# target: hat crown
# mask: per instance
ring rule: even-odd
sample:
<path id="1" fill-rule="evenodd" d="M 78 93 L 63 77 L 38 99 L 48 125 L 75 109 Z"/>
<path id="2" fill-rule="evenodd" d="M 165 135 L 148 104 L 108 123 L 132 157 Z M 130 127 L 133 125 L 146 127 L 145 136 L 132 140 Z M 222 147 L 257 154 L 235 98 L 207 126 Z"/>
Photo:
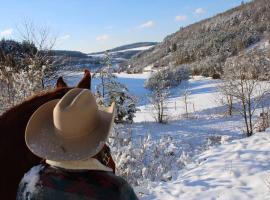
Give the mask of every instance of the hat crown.
<path id="1" fill-rule="evenodd" d="M 98 123 L 99 115 L 98 111 L 98 107 L 96 103 L 95 98 L 91 92 L 87 89 L 83 89 L 75 88 L 64 95 L 60 101 L 56 105 L 53 111 L 53 122 L 56 129 L 56 133 L 61 137 L 68 139 L 82 137 L 88 134 L 91 134 L 91 130 L 95 129 Z"/>

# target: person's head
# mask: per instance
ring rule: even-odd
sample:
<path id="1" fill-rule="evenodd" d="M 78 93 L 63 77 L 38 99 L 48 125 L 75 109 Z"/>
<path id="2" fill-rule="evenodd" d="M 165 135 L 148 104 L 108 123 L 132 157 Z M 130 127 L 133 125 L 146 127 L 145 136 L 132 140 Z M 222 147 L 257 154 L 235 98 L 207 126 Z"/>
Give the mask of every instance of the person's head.
<path id="1" fill-rule="evenodd" d="M 114 118 L 114 102 L 109 108 L 102 107 L 98 107 L 94 96 L 90 90 L 85 89 L 73 88 L 60 99 L 49 101 L 38 108 L 31 117 L 26 127 L 25 138 L 27 146 L 34 154 L 43 159 L 55 161 L 74 161 L 87 159 L 93 157 L 99 160 L 104 165 L 114 164 L 111 158 L 109 149 L 106 143 Z"/>

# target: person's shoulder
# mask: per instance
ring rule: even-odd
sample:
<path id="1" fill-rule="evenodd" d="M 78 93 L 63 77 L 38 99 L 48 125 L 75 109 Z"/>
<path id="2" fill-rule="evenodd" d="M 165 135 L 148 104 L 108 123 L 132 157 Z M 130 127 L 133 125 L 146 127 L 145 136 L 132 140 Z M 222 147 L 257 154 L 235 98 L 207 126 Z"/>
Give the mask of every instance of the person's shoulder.
<path id="1" fill-rule="evenodd" d="M 115 181 L 115 183 L 116 181 L 118 186 L 119 196 L 120 196 L 119 199 L 132 200 L 136 200 L 138 199 L 131 185 L 123 178 L 119 176 L 117 176 L 112 173 L 107 173 L 108 176 L 112 178 L 111 179 Z"/>
<path id="2" fill-rule="evenodd" d="M 28 184 L 35 185 L 35 183 L 39 181 L 39 178 L 42 171 L 44 170 L 45 166 L 46 165 L 40 164 L 38 165 L 37 165 L 31 168 L 24 176 L 21 181 L 22 185 L 24 183 Z"/>
<path id="3" fill-rule="evenodd" d="M 101 183 L 106 183 L 106 185 L 108 185 L 120 187 L 124 185 L 128 184 L 126 180 L 125 179 L 121 177 L 116 175 L 112 172 L 103 171 L 93 170 L 88 173 L 90 180 L 94 180 L 97 179 L 101 181 L 97 181 Z"/>
<path id="4" fill-rule="evenodd" d="M 42 163 L 31 168 L 24 176 L 20 181 L 17 193 L 17 199 L 29 199 L 30 195 L 31 196 L 38 191 L 39 187 L 40 178 L 40 174 L 41 174 L 45 167 Z"/>

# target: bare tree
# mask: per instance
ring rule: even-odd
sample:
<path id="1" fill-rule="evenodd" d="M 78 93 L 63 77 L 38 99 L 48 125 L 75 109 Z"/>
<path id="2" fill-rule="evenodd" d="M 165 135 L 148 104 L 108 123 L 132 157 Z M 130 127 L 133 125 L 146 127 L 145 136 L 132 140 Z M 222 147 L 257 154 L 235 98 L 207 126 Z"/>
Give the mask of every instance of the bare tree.
<path id="1" fill-rule="evenodd" d="M 106 98 L 106 94 L 108 94 L 108 91 L 113 82 L 116 82 L 113 80 L 117 78 L 116 77 L 113 73 L 111 59 L 108 51 L 105 52 L 104 61 L 104 66 L 95 72 L 93 76 L 94 78 L 98 78 L 102 81 L 101 82 L 97 87 L 98 91 L 102 92 L 101 93 L 102 98 L 104 99 Z"/>
<path id="2" fill-rule="evenodd" d="M 242 55 L 244 56 L 238 56 L 237 59 L 230 59 L 226 62 L 224 74 L 224 80 L 225 78 L 223 89 L 224 93 L 233 97 L 236 101 L 240 103 L 240 106 L 236 106 L 236 108 L 243 118 L 245 123 L 247 136 L 251 136 L 254 131 L 254 124 L 253 119 L 255 111 L 260 107 L 260 105 L 268 93 L 269 91 L 269 83 L 265 82 L 263 83 L 259 81 L 259 69 L 257 65 L 256 67 L 256 62 L 251 62 L 249 57 Z"/>
<path id="3" fill-rule="evenodd" d="M 56 61 L 56 58 L 52 55 L 52 50 L 56 43 L 57 39 L 57 37 L 53 35 L 49 27 L 47 26 L 42 26 L 40 27 L 36 25 L 31 21 L 25 19 L 21 25 L 17 27 L 17 30 L 21 38 L 22 42 L 26 44 L 33 45 L 37 48 L 36 49 L 29 52 L 29 59 L 31 64 L 34 68 L 36 70 L 40 71 L 41 75 L 41 84 L 42 88 L 46 88 L 45 87 L 51 80 L 55 78 L 55 72 L 53 68 Z"/>
<path id="4" fill-rule="evenodd" d="M 50 81 L 51 77 L 55 76 L 53 68 L 55 57 L 52 56 L 51 51 L 56 39 L 52 37 L 48 28 L 37 28 L 30 22 L 25 21 L 18 29 L 20 35 L 22 40 L 21 42 L 10 40 L 0 40 L 0 84 L 1 88 L 0 93 L 0 105 L 3 111 L 9 107 L 12 106 L 21 101 L 26 97 L 31 95 L 35 92 L 44 88 Z"/>
<path id="5" fill-rule="evenodd" d="M 222 105 L 226 106 L 227 112 L 228 115 L 231 116 L 233 115 L 233 111 L 234 107 L 233 109 L 234 98 L 230 92 L 229 90 L 228 92 L 228 87 L 227 89 L 228 84 L 226 80 L 222 80 L 224 81 L 222 83 L 218 85 L 218 89 L 220 93 L 218 94 L 221 94 L 219 100 Z"/>
<path id="6" fill-rule="evenodd" d="M 153 110 L 152 112 L 156 122 L 161 123 L 167 123 L 168 119 L 167 110 L 168 109 L 166 99 L 167 101 L 169 93 L 168 89 L 161 88 L 157 88 L 154 90 L 152 90 L 151 94 L 149 97 L 150 102 L 152 106 Z"/>
<path id="7" fill-rule="evenodd" d="M 185 117 L 188 118 L 189 118 L 189 112 L 188 105 L 190 104 L 189 99 L 189 97 L 191 93 L 188 89 L 185 89 L 183 93 L 183 100 L 185 107 Z"/>
<path id="8" fill-rule="evenodd" d="M 167 71 L 169 70 L 159 70 L 159 71 L 152 75 L 145 83 L 145 87 L 151 90 L 151 94 L 149 95 L 149 99 L 151 104 L 151 108 L 153 108 L 153 115 L 157 123 L 166 123 L 168 120 L 167 109 L 167 100 L 169 95 L 169 91 L 170 87 L 173 87 L 168 83 L 168 79 L 170 72 Z"/>

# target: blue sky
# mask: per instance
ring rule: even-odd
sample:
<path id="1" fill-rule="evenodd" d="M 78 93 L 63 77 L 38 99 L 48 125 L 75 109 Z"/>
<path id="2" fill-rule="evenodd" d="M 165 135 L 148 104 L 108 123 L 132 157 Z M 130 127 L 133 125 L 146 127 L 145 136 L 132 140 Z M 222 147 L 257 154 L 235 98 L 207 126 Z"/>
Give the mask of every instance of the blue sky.
<path id="1" fill-rule="evenodd" d="M 166 35 L 176 32 L 179 28 L 198 21 L 207 18 L 241 4 L 242 0 L 131 0 L 35 0 L 0 0 L 1 9 L 0 16 L 0 38 L 9 38 L 18 39 L 17 27 L 21 25 L 25 19 L 30 20 L 37 26 L 46 26 L 50 27 L 51 32 L 58 37 L 57 43 L 55 49 L 77 50 L 88 53 L 107 49 L 125 44 L 136 42 L 151 41 L 162 41 Z"/>

